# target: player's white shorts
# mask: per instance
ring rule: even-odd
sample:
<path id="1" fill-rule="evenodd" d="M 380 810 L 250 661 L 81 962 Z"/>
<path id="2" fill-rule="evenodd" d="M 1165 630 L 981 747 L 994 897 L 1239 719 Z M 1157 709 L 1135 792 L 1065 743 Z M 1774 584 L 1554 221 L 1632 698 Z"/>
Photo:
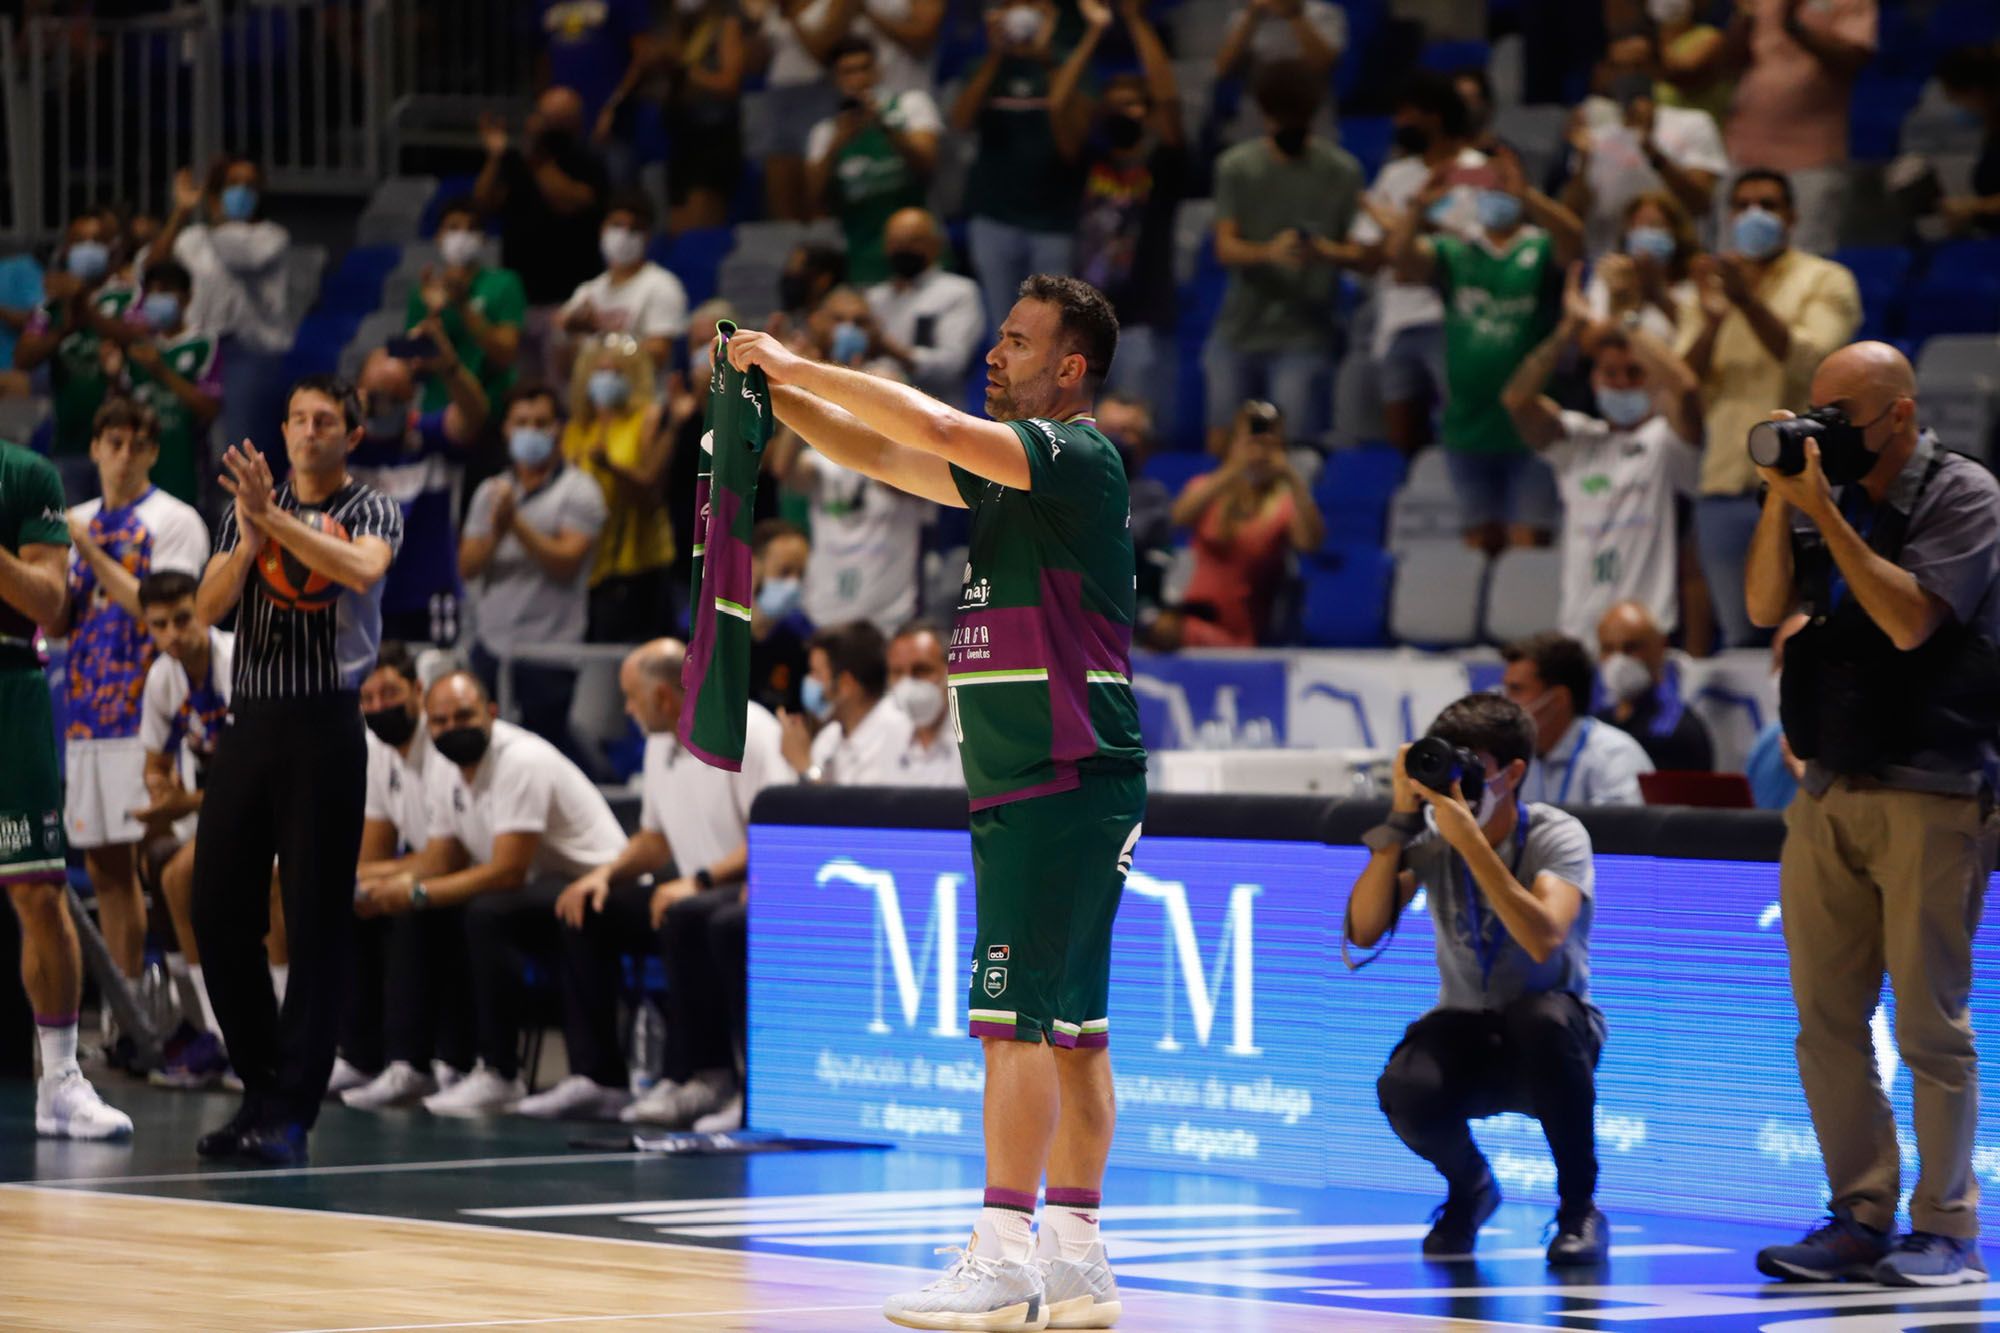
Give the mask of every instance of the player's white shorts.
<path id="1" fill-rule="evenodd" d="M 83 850 L 139 842 L 144 836 L 146 827 L 131 814 L 151 804 L 144 780 L 145 754 L 142 741 L 136 737 L 117 739 L 68 739 L 66 746 L 65 825 L 70 846 Z"/>

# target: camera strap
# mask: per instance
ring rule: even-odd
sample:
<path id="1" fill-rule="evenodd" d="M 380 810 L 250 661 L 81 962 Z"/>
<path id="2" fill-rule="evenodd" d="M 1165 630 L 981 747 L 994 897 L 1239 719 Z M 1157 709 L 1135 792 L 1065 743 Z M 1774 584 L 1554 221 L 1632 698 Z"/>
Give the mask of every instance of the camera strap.
<path id="1" fill-rule="evenodd" d="M 1504 945 L 1504 927 L 1495 916 L 1490 917 L 1481 902 L 1478 886 L 1463 858 L 1453 856 L 1465 899 L 1465 910 L 1472 947 L 1481 969 L 1482 990 L 1489 988 L 1491 971 Z M 1517 880 L 1524 857 L 1530 821 L 1525 804 L 1517 801 L 1517 821 L 1514 833 L 1514 856 L 1508 872 Z M 1490 918 L 1494 928 L 1490 936 L 1487 927 Z"/>

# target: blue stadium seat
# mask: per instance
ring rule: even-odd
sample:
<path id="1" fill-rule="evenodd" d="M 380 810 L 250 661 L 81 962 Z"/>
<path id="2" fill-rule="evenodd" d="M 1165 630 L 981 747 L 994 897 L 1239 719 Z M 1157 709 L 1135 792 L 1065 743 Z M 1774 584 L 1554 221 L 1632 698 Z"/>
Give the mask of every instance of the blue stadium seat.
<path id="1" fill-rule="evenodd" d="M 1831 256 L 1853 273 L 1862 299 L 1863 315 L 1860 337 L 1885 340 L 1901 327 L 1903 291 L 1911 268 L 1910 250 L 1902 246 L 1845 247 Z"/>
<path id="2" fill-rule="evenodd" d="M 1932 50 L 1939 52 L 1959 47 L 1987 44 L 2000 38 L 2000 8 L 1990 0 L 1945 0 L 1932 11 L 1927 33 L 1928 42 Z"/>
<path id="3" fill-rule="evenodd" d="M 655 260 L 671 270 L 682 282 L 691 305 L 697 305 L 715 296 L 719 266 L 734 245 L 733 230 L 727 227 L 692 229 L 670 239 L 661 237 L 655 241 L 653 249 Z M 761 318 L 765 312 L 738 312 L 748 318 Z"/>
<path id="4" fill-rule="evenodd" d="M 288 382 L 313 374 L 326 374 L 336 371 L 342 350 L 354 335 L 363 317 L 359 312 L 321 308 L 308 313 L 299 326 L 292 349 L 287 355 L 285 375 Z"/>
<path id="5" fill-rule="evenodd" d="M 1358 160 L 1368 180 L 1372 181 L 1388 154 L 1393 130 L 1391 118 L 1386 116 L 1347 116 L 1338 122 L 1340 144 Z"/>
<path id="6" fill-rule="evenodd" d="M 1419 59 L 1421 66 L 1427 69 L 1448 73 L 1467 68 L 1486 69 L 1490 63 L 1491 51 L 1488 42 L 1476 40 L 1432 41 L 1424 46 Z"/>
<path id="7" fill-rule="evenodd" d="M 1936 247 L 1919 278 L 1908 289 L 1903 334 L 1915 342 L 1940 334 L 1982 333 L 2000 330 L 2000 239 L 1955 241 Z"/>
<path id="8" fill-rule="evenodd" d="M 1903 119 L 1921 98 L 1925 75 L 1895 74 L 1871 65 L 1862 70 L 1851 96 L 1850 157 L 1860 161 L 1885 160 L 1895 157 L 1899 148 Z"/>
<path id="9" fill-rule="evenodd" d="M 1171 495 L 1177 497 L 1188 482 L 1194 477 L 1213 470 L 1216 466 L 1216 460 L 1204 452 L 1181 450 L 1156 452 L 1146 463 L 1143 472 L 1146 477 L 1160 481 Z"/>
<path id="10" fill-rule="evenodd" d="M 1301 572 L 1303 587 L 1299 619 L 1300 639 L 1307 645 L 1319 647 L 1376 647 L 1387 643 L 1387 615 L 1394 570 L 1394 558 L 1378 545 L 1356 544 L 1330 547 L 1303 560 Z"/>
<path id="11" fill-rule="evenodd" d="M 393 245 L 354 246 L 344 254 L 339 264 L 323 284 L 318 310 L 351 313 L 358 318 L 376 309 L 380 303 L 385 280 L 401 261 L 401 247 Z"/>
<path id="12" fill-rule="evenodd" d="M 1383 544 L 1385 537 L 1390 502 L 1404 478 L 1407 463 L 1401 454 L 1385 444 L 1374 443 L 1330 452 L 1312 491 L 1328 527 L 1327 548 L 1348 544 Z"/>

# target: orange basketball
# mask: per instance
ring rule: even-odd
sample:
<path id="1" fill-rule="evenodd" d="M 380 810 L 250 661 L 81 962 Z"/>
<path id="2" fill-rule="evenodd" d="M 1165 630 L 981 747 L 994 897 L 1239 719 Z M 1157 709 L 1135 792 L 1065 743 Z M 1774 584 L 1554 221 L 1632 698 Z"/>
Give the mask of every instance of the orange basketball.
<path id="1" fill-rule="evenodd" d="M 324 575 L 314 571 L 275 541 L 266 540 L 258 556 L 257 571 L 267 597 L 277 605 L 286 609 L 309 611 L 324 609 L 332 604 L 341 591 L 340 586 Z M 295 513 L 300 521 L 320 532 L 344 541 L 351 539 L 343 526 L 323 511 L 302 508 Z"/>

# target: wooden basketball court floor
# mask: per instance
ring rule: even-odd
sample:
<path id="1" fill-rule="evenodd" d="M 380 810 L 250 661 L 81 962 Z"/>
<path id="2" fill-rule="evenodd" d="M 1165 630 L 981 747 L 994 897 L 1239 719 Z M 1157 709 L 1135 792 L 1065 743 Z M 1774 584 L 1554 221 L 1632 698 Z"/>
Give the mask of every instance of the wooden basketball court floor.
<path id="1" fill-rule="evenodd" d="M 661 1156 L 574 1145 L 616 1129 L 519 1121 L 441 1122 L 416 1111 L 371 1116 L 329 1106 L 308 1168 L 264 1171 L 199 1165 L 191 1141 L 232 1109 L 227 1096 L 163 1093 L 110 1077 L 103 1085 L 140 1127 L 126 1146 L 40 1142 L 31 1134 L 31 1084 L 0 1083 L 0 1330 L 363 1333 L 434 1329 L 637 1330 L 880 1330 L 880 1299 L 936 1272 L 933 1246 L 960 1243 L 978 1199 L 978 1164 L 958 1157 L 860 1150 L 730 1156 Z M 1106 1227 L 1132 1330 L 1387 1333 L 1546 1329 L 1802 1333 L 1894 1333 L 2000 1327 L 2000 1286 L 1897 1293 L 1866 1285 L 1774 1286 L 1757 1278 L 1749 1259 L 1771 1233 L 1735 1225 L 1633 1215 L 1613 1218 L 1616 1255 L 1606 1270 L 1558 1278 L 1541 1263 L 1543 1209 L 1506 1204 L 1469 1262 L 1425 1264 L 1416 1252 L 1431 1201 L 1420 1195 L 1284 1189 L 1215 1177 L 1118 1170 L 1107 1184 Z"/>

